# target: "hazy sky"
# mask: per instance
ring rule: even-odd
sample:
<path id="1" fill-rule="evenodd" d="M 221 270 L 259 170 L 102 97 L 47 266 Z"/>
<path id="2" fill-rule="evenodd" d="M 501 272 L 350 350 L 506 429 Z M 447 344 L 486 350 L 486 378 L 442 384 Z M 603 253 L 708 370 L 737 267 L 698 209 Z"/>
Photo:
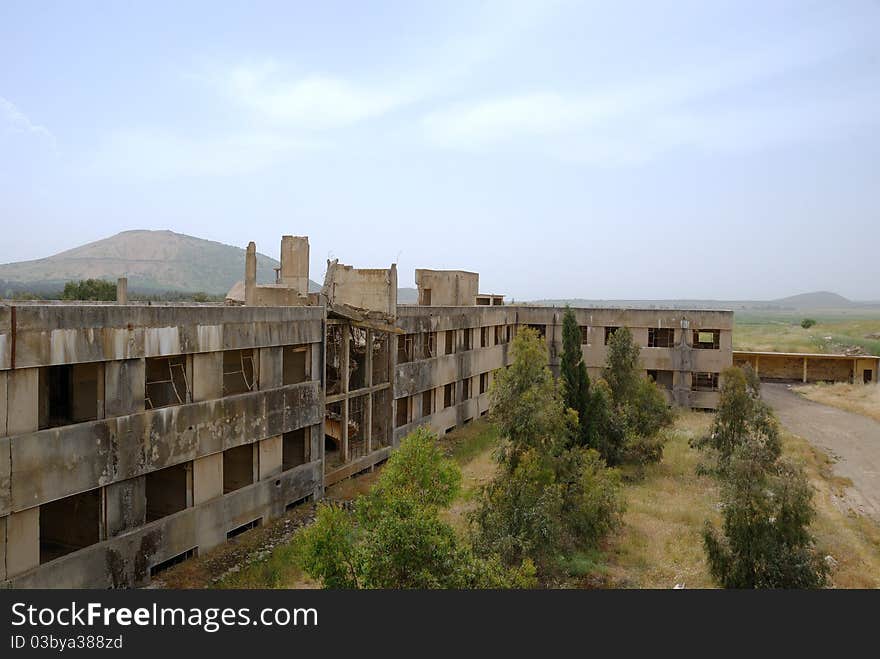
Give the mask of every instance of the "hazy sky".
<path id="1" fill-rule="evenodd" d="M 0 263 L 41 257 L 127 229 L 167 229 L 242 246 L 255 239 L 259 250 L 276 258 L 281 234 L 310 235 L 313 279 L 321 281 L 328 255 L 363 268 L 399 263 L 401 285 L 412 285 L 414 267 L 479 270 L 482 290 L 527 299 L 542 297 L 635 298 L 772 298 L 819 288 L 857 299 L 880 299 L 880 1 L 588 2 L 232 2 L 54 3 L 1 0 L 0 14 Z"/>

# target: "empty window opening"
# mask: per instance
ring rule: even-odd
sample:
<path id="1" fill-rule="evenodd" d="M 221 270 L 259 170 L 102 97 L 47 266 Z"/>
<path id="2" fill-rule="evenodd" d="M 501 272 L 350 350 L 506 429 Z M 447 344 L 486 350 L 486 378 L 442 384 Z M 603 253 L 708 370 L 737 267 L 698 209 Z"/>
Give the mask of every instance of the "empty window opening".
<path id="1" fill-rule="evenodd" d="M 414 357 L 414 334 L 407 334 L 402 336 L 397 337 L 398 348 L 397 353 L 397 363 L 405 363 L 413 361 Z"/>
<path id="2" fill-rule="evenodd" d="M 462 400 L 467 400 L 471 398 L 471 378 L 465 378 L 462 382 Z"/>
<path id="3" fill-rule="evenodd" d="M 696 391 L 714 391 L 719 389 L 719 373 L 693 373 L 693 380 L 692 389 Z"/>
<path id="4" fill-rule="evenodd" d="M 146 485 L 146 521 L 150 522 L 186 509 L 191 480 L 191 474 L 190 463 L 184 463 L 148 473 L 145 477 Z"/>
<path id="5" fill-rule="evenodd" d="M 422 393 L 422 417 L 426 417 L 431 415 L 433 411 L 432 407 L 433 405 L 433 390 L 429 390 Z"/>
<path id="6" fill-rule="evenodd" d="M 150 569 L 150 576 L 154 577 L 167 570 L 170 568 L 198 555 L 198 547 L 194 547 L 154 565 Z"/>
<path id="7" fill-rule="evenodd" d="M 611 342 L 609 341 L 619 327 L 610 326 L 604 328 L 604 344 L 607 345 Z"/>
<path id="8" fill-rule="evenodd" d="M 668 370 L 648 370 L 647 373 L 650 378 L 660 387 L 669 390 L 673 390 L 673 372 Z"/>
<path id="9" fill-rule="evenodd" d="M 349 399 L 348 435 L 349 459 L 356 459 L 365 456 L 368 452 L 367 448 L 368 440 L 367 416 L 369 401 L 369 395 L 365 395 Z"/>
<path id="10" fill-rule="evenodd" d="M 720 349 L 720 330 L 695 330 L 693 332 L 693 347 L 697 349 Z"/>
<path id="11" fill-rule="evenodd" d="M 305 464 L 310 461 L 310 432 L 308 428 L 301 428 L 296 430 L 284 433 L 282 436 L 282 471 L 286 471 L 300 465 Z"/>
<path id="12" fill-rule="evenodd" d="M 480 327 L 480 344 L 482 348 L 489 347 L 489 336 L 490 336 L 489 332 L 490 328 L 488 327 Z"/>
<path id="13" fill-rule="evenodd" d="M 505 342 L 509 343 L 512 339 L 514 335 L 514 327 L 509 325 L 507 326 L 506 327 L 506 335 Z"/>
<path id="14" fill-rule="evenodd" d="M 432 358 L 436 356 L 436 332 L 427 332 L 422 334 L 422 356 L 426 359 Z"/>
<path id="15" fill-rule="evenodd" d="M 309 352 L 307 347 L 287 345 L 283 347 L 282 354 L 282 383 L 284 386 L 291 385 L 303 382 L 309 380 Z"/>
<path id="16" fill-rule="evenodd" d="M 410 412 L 409 397 L 396 399 L 396 427 L 401 427 L 407 425 L 410 421 Z"/>
<path id="17" fill-rule="evenodd" d="M 452 432 L 457 428 L 455 427 L 457 426 L 453 425 L 444 430 L 444 434 L 448 434 Z"/>
<path id="18" fill-rule="evenodd" d="M 241 394 L 256 390 L 256 351 L 252 349 L 223 351 L 223 396 Z"/>
<path id="19" fill-rule="evenodd" d="M 254 444 L 248 444 L 228 449 L 223 452 L 223 490 L 225 494 L 252 484 L 255 480 L 254 475 L 255 468 L 254 459 Z"/>
<path id="20" fill-rule="evenodd" d="M 863 381 L 866 385 L 867 384 L 872 382 L 873 371 L 870 369 L 865 369 L 863 373 Z"/>
<path id="21" fill-rule="evenodd" d="M 372 393 L 371 410 L 371 433 L 370 442 L 373 449 L 390 446 L 391 442 L 390 424 L 391 414 L 390 399 L 391 401 L 390 389 L 385 389 Z"/>
<path id="22" fill-rule="evenodd" d="M 99 488 L 40 505 L 39 513 L 39 530 L 40 564 L 45 563 L 96 543 L 100 541 L 100 528 L 102 517 L 100 507 L 101 494 Z"/>
<path id="23" fill-rule="evenodd" d="M 424 288 L 420 290 L 420 305 L 430 306 L 432 302 L 432 292 L 430 288 Z"/>
<path id="24" fill-rule="evenodd" d="M 496 325 L 494 328 L 494 341 L 495 345 L 499 345 L 505 342 L 504 337 L 504 327 L 500 325 Z"/>
<path id="25" fill-rule="evenodd" d="M 343 416 L 343 404 L 342 401 L 333 403 L 327 405 L 325 412 L 325 422 L 324 426 L 325 430 L 324 444 L 325 466 L 326 469 L 334 468 L 342 464 L 342 458 Z"/>
<path id="26" fill-rule="evenodd" d="M 503 304 L 503 297 L 501 296 L 497 296 L 499 297 L 494 297 L 492 300 L 492 305 L 495 306 L 502 306 Z"/>
<path id="27" fill-rule="evenodd" d="M 482 373 L 479 377 L 479 394 L 485 394 L 488 389 L 489 377 L 489 373 Z"/>
<path id="28" fill-rule="evenodd" d="M 351 327 L 349 343 L 349 391 L 361 389 L 367 386 L 367 371 L 366 367 L 367 351 L 367 331 L 365 328 L 353 326 Z"/>
<path id="29" fill-rule="evenodd" d="M 463 329 L 463 350 L 467 351 L 471 350 L 473 346 L 472 343 L 473 329 L 469 328 Z"/>
<path id="30" fill-rule="evenodd" d="M 487 306 L 491 304 L 491 298 L 483 296 L 478 296 L 476 299 L 476 305 L 481 306 Z"/>
<path id="31" fill-rule="evenodd" d="M 155 409 L 169 406 L 185 404 L 191 400 L 191 391 L 187 376 L 186 355 L 177 355 L 169 357 L 157 357 L 145 359 L 145 409 Z"/>
<path id="32" fill-rule="evenodd" d="M 337 324 L 328 324 L 327 329 L 326 360 L 326 395 L 332 395 L 342 393 L 342 371 L 343 367 L 342 363 L 344 347 L 343 338 L 346 333 L 346 326 Z"/>
<path id="33" fill-rule="evenodd" d="M 648 328 L 648 347 L 665 348 L 669 348 L 674 347 L 674 328 Z"/>
<path id="34" fill-rule="evenodd" d="M 445 333 L 445 347 L 444 354 L 453 354 L 455 350 L 455 338 L 456 330 L 447 330 Z"/>
<path id="35" fill-rule="evenodd" d="M 389 347 L 390 343 L 390 334 L 373 330 L 372 333 L 372 377 L 371 384 L 374 385 L 386 383 L 390 381 L 390 351 Z"/>
<path id="36" fill-rule="evenodd" d="M 455 383 L 451 383 L 444 386 L 444 408 L 448 408 L 455 404 Z"/>
<path id="37" fill-rule="evenodd" d="M 227 532 L 226 536 L 227 540 L 234 538 L 250 530 L 261 526 L 262 522 L 262 516 L 239 526 Z"/>
<path id="38" fill-rule="evenodd" d="M 39 429 L 49 428 L 98 419 L 99 415 L 99 377 L 103 365 L 95 363 L 62 365 L 41 368 L 39 372 Z"/>
<path id="39" fill-rule="evenodd" d="M 590 326 L 580 326 L 581 338 L 581 345 L 590 345 Z"/>

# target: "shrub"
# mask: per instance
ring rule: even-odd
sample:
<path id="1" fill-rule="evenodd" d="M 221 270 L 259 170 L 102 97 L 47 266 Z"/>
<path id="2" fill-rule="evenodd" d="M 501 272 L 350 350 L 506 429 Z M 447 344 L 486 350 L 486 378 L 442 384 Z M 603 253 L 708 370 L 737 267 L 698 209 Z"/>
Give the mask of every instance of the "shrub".
<path id="1" fill-rule="evenodd" d="M 802 320 L 800 324 L 802 328 L 807 329 L 808 329 L 816 325 L 816 321 L 810 318 L 806 318 Z"/>
<path id="2" fill-rule="evenodd" d="M 524 453 L 513 471 L 497 478 L 484 488 L 478 506 L 471 515 L 474 530 L 474 548 L 480 554 L 497 554 L 507 565 L 516 565 L 529 557 L 544 569 L 551 568 L 561 555 L 574 549 L 594 547 L 610 531 L 619 525 L 624 506 L 620 490 L 620 477 L 618 471 L 608 469 L 596 450 L 577 448 L 567 450 L 556 456 L 541 455 L 534 449 Z"/>
<path id="3" fill-rule="evenodd" d="M 436 443 L 436 437 L 425 429 L 418 429 L 403 440 L 369 493 L 357 501 L 352 514 L 333 504 L 320 504 L 315 523 L 297 533 L 298 561 L 303 570 L 322 582 L 324 588 L 478 588 L 527 587 L 534 585 L 535 568 L 531 563 L 524 562 L 511 569 L 503 565 L 496 555 L 477 556 L 459 540 L 451 526 L 439 518 L 440 508 L 450 505 L 459 490 L 461 475 L 455 463 L 443 455 Z"/>

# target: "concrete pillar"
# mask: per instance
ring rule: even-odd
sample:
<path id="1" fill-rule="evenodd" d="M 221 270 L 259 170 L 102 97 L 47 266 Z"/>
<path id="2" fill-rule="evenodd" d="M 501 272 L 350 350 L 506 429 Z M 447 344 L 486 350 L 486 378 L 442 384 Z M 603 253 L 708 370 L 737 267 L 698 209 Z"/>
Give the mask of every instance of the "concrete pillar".
<path id="1" fill-rule="evenodd" d="M 7 434 L 11 436 L 19 434 L 33 432 L 38 429 L 39 421 L 39 368 L 28 368 L 9 371 L 7 377 L 7 394 L 8 398 L 7 417 Z"/>
<path id="2" fill-rule="evenodd" d="M 248 245 L 246 252 L 245 275 L 245 304 L 249 306 L 255 305 L 256 301 L 256 283 L 257 269 L 256 246 L 252 240 Z"/>
<path id="3" fill-rule="evenodd" d="M 808 365 L 807 367 L 808 360 L 805 356 L 803 359 L 803 375 L 802 379 L 803 383 L 807 383 L 807 373 Z"/>
<path id="4" fill-rule="evenodd" d="M 121 277 L 117 279 L 116 302 L 117 304 L 124 305 L 128 303 L 127 284 L 127 277 Z"/>
<path id="5" fill-rule="evenodd" d="M 192 483 L 193 494 L 192 501 L 195 506 L 223 495 L 223 453 L 217 453 L 200 458 L 196 458 L 193 462 Z"/>
<path id="6" fill-rule="evenodd" d="M 110 484 L 105 487 L 105 496 L 106 536 L 111 538 L 144 525 L 146 521 L 146 476 L 142 476 Z"/>
<path id="7" fill-rule="evenodd" d="M 262 440 L 258 442 L 258 456 L 259 480 L 270 478 L 281 473 L 282 469 L 282 436 L 280 435 Z"/>
<path id="8" fill-rule="evenodd" d="M 40 562 L 39 539 L 39 507 L 34 507 L 17 513 L 13 512 L 7 517 L 6 526 L 7 539 L 6 554 L 6 565 L 7 577 L 11 578 L 38 566 Z"/>
<path id="9" fill-rule="evenodd" d="M 309 257 L 309 248 L 308 237 L 284 235 L 281 242 L 281 258 L 280 283 L 286 287 L 296 290 L 299 295 L 308 295 Z"/>
<path id="10" fill-rule="evenodd" d="M 105 414 L 107 418 L 126 415 L 144 411 L 145 407 L 145 359 L 130 359 L 105 362 L 104 366 Z"/>
<path id="11" fill-rule="evenodd" d="M 209 400 L 221 398 L 223 394 L 223 353 L 218 351 L 207 353 L 197 353 L 193 355 L 192 391 L 193 395 L 193 402 Z"/>
<path id="12" fill-rule="evenodd" d="M 265 347 L 259 349 L 259 390 L 266 390 L 282 386 L 283 382 L 283 347 L 278 346 L 276 347 Z"/>

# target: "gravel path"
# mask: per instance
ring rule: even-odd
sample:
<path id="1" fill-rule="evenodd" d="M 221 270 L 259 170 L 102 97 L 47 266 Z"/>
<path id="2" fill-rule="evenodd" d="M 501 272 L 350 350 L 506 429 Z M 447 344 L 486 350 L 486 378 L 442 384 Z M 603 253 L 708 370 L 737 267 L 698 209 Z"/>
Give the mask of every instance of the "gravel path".
<path id="1" fill-rule="evenodd" d="M 773 407 L 783 425 L 791 432 L 804 438 L 836 459 L 835 473 L 852 481 L 852 485 L 847 494 L 854 508 L 880 522 L 880 423 L 868 417 L 811 401 L 796 394 L 784 384 L 764 383 L 762 387 L 763 398 Z"/>

